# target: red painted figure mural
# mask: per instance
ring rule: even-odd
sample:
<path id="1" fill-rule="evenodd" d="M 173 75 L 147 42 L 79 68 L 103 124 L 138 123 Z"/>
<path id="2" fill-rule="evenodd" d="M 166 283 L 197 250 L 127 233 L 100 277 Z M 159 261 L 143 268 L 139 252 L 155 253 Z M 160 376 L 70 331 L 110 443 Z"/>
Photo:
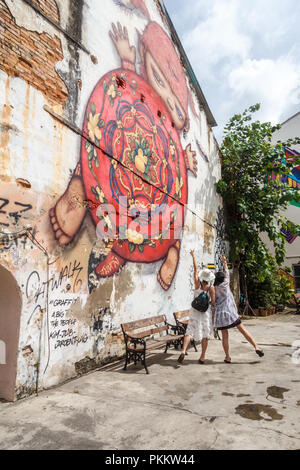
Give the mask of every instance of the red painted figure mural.
<path id="1" fill-rule="evenodd" d="M 177 231 L 181 224 L 188 193 L 187 174 L 188 169 L 196 176 L 197 168 L 195 154 L 189 145 L 183 151 L 180 140 L 180 132 L 188 128 L 188 90 L 184 72 L 171 40 L 157 23 L 149 22 L 138 43 L 141 65 L 140 74 L 135 73 L 136 47 L 130 45 L 127 29 L 119 24 L 112 26 L 110 36 L 121 59 L 121 68 L 109 72 L 101 78 L 94 88 L 87 105 L 83 127 L 83 136 L 81 146 L 81 158 L 66 191 L 50 211 L 50 220 L 58 243 L 62 246 L 68 245 L 76 235 L 89 209 L 95 225 L 104 220 L 108 227 L 115 229 L 117 236 L 110 244 L 111 250 L 105 259 L 100 262 L 95 271 L 99 277 L 108 277 L 119 271 L 126 261 L 137 262 L 151 262 L 163 260 L 158 276 L 159 283 L 165 291 L 170 287 L 176 271 L 179 258 L 180 242 Z M 98 211 L 99 204 L 110 204 L 114 206 L 117 214 L 116 220 L 110 220 L 109 215 Z M 169 222 L 164 217 L 159 208 L 173 206 Z M 128 227 L 137 215 L 140 224 L 136 228 Z M 80 200 L 89 200 L 89 208 L 75 201 Z M 149 224 L 159 228 L 149 235 Z M 120 209 L 125 211 L 125 219 L 120 217 Z M 128 202 L 122 209 L 123 200 Z"/>

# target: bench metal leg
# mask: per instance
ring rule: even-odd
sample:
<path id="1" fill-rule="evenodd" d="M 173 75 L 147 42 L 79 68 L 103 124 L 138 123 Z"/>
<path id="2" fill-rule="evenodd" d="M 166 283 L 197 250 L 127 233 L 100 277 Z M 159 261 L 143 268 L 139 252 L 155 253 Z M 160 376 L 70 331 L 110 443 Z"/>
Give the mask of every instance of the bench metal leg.
<path id="1" fill-rule="evenodd" d="M 128 354 L 126 351 L 125 364 L 123 370 L 126 370 L 127 368 L 128 362 L 129 364 Z"/>
<path id="2" fill-rule="evenodd" d="M 198 352 L 194 339 L 193 338 L 191 342 L 195 350 L 195 352 Z"/>
<path id="3" fill-rule="evenodd" d="M 146 359 L 142 360 L 142 363 L 146 371 L 146 374 L 150 374 L 149 373 L 148 369 L 146 365 L 146 360 L 144 360 Z"/>

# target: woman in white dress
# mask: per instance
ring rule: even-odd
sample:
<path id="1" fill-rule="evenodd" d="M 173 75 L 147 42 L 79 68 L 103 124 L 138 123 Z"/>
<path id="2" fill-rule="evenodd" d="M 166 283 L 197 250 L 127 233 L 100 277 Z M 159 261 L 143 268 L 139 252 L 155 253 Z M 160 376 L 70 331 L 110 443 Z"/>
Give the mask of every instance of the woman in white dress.
<path id="1" fill-rule="evenodd" d="M 193 258 L 194 274 L 194 281 L 195 285 L 194 298 L 198 297 L 201 292 L 207 292 L 210 302 L 208 309 L 204 312 L 201 312 L 191 307 L 189 314 L 189 321 L 184 340 L 182 351 L 178 359 L 178 363 L 182 363 L 185 357 L 186 351 L 192 337 L 196 341 L 201 343 L 202 352 L 198 362 L 203 365 L 205 361 L 205 355 L 207 348 L 209 339 L 213 333 L 213 322 L 211 305 L 214 305 L 215 299 L 215 293 L 213 284 L 215 276 L 210 270 L 202 270 L 199 276 L 194 253 L 192 250 L 191 254 Z"/>

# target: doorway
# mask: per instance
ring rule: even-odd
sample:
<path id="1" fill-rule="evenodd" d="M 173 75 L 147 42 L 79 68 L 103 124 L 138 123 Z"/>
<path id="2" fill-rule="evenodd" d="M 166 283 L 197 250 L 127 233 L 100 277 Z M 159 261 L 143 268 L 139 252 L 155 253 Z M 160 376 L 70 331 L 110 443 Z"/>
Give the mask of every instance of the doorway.
<path id="1" fill-rule="evenodd" d="M 15 401 L 15 389 L 17 369 L 19 335 L 22 300 L 20 289 L 13 275 L 7 269 L 0 265 L 0 398 L 9 401 Z"/>

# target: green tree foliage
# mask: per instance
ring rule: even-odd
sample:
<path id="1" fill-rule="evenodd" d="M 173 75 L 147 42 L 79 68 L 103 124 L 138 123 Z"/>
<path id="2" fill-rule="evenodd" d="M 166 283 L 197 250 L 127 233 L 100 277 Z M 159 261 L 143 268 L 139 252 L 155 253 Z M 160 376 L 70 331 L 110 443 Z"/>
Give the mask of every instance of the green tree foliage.
<path id="1" fill-rule="evenodd" d="M 260 105 L 256 104 L 243 112 L 232 117 L 225 128 L 225 134 L 221 149 L 223 158 L 222 167 L 222 178 L 217 184 L 217 192 L 223 196 L 227 210 L 227 229 L 231 248 L 230 259 L 247 274 L 247 284 L 253 280 L 253 273 L 258 282 L 264 283 L 268 277 L 274 277 L 274 270 L 273 261 L 267 247 L 261 238 L 261 233 L 266 233 L 274 246 L 276 263 L 280 265 L 284 262 L 286 240 L 281 232 L 281 228 L 291 228 L 289 222 L 282 214 L 291 201 L 300 201 L 300 192 L 281 181 L 282 177 L 290 175 L 293 167 L 300 165 L 300 156 L 287 159 L 284 150 L 284 146 L 291 147 L 300 142 L 298 138 L 272 144 L 273 133 L 278 130 L 280 126 L 253 120 L 253 114 L 260 109 Z M 279 181 L 269 178 L 273 174 L 281 176 Z M 293 231 L 300 233 L 300 226 L 293 226 Z M 248 285 L 249 293 L 254 290 Z"/>

